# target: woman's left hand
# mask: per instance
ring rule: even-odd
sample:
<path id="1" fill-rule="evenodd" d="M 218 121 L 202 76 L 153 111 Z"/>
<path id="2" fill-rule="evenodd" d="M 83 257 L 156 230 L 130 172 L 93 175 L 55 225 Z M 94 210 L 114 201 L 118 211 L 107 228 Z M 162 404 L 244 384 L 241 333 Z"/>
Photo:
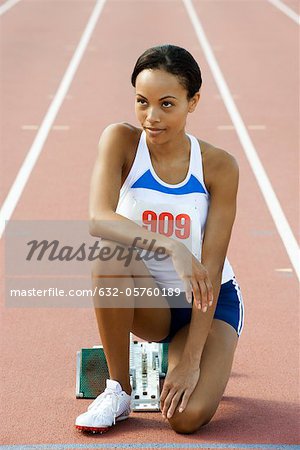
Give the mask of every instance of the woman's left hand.
<path id="1" fill-rule="evenodd" d="M 200 368 L 194 367 L 192 368 L 187 364 L 180 362 L 174 369 L 167 373 L 160 399 L 160 407 L 164 418 L 170 418 L 172 417 L 179 402 L 181 400 L 179 407 L 179 412 L 182 412 L 186 408 L 188 401 L 198 382 L 200 374 Z"/>

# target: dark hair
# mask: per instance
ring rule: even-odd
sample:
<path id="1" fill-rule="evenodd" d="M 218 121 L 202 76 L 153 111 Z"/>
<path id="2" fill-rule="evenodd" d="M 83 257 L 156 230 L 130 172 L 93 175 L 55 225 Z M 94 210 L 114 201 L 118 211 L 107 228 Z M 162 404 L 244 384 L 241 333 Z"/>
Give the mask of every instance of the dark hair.
<path id="1" fill-rule="evenodd" d="M 131 84 L 135 87 L 136 83 L 136 79 L 140 72 L 146 69 L 162 69 L 178 77 L 180 82 L 186 89 L 188 93 L 188 98 L 192 98 L 196 92 L 200 90 L 202 83 L 201 71 L 197 63 L 191 54 L 183 48 L 174 45 L 166 44 L 167 45 L 158 46 L 147 49 L 138 59 L 135 65 L 131 78 Z"/>

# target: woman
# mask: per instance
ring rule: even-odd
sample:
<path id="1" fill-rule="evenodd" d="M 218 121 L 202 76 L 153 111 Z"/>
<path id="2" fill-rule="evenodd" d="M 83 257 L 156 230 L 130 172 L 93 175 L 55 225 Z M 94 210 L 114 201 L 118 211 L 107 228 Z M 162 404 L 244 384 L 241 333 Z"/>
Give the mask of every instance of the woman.
<path id="1" fill-rule="evenodd" d="M 187 115 L 195 110 L 200 98 L 201 72 L 192 55 L 184 49 L 173 45 L 164 45 L 148 49 L 139 57 L 132 75 L 132 83 L 136 90 L 135 110 L 141 129 L 125 123 L 111 125 L 104 130 L 99 143 L 99 152 L 92 177 L 90 199 L 90 234 L 102 238 L 101 243 L 112 257 L 96 261 L 93 268 L 93 284 L 100 289 L 95 297 L 95 311 L 101 339 L 107 359 L 110 376 L 105 390 L 75 422 L 79 430 L 105 432 L 117 421 L 126 419 L 130 414 L 129 339 L 130 332 L 146 341 L 169 342 L 168 370 L 161 395 L 161 413 L 177 433 L 192 433 L 211 420 L 218 407 L 229 378 L 236 346 L 243 327 L 243 304 L 240 290 L 226 255 L 236 211 L 236 199 L 238 184 L 238 167 L 234 158 L 226 152 L 185 133 Z M 117 250 L 132 250 L 135 257 L 126 265 Z M 118 293 L 118 304 L 111 294 L 113 287 Z"/>

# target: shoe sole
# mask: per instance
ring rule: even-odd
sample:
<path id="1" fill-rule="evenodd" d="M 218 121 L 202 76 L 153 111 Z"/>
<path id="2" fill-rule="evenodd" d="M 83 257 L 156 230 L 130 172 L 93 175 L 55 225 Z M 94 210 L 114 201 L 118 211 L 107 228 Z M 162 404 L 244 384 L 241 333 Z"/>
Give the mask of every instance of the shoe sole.
<path id="1" fill-rule="evenodd" d="M 77 429 L 80 431 L 86 432 L 90 432 L 94 434 L 96 433 L 101 434 L 106 433 L 106 432 L 115 425 L 104 427 L 92 427 L 77 425 L 75 425 L 76 429 Z M 128 418 L 129 416 L 128 414 L 127 416 L 123 416 L 118 418 L 116 418 L 116 422 L 122 421 Z"/>
<path id="2" fill-rule="evenodd" d="M 86 432 L 96 434 L 94 433 L 101 434 L 102 434 L 108 431 L 111 427 L 103 428 L 90 427 L 75 425 L 76 429 L 82 432 Z"/>

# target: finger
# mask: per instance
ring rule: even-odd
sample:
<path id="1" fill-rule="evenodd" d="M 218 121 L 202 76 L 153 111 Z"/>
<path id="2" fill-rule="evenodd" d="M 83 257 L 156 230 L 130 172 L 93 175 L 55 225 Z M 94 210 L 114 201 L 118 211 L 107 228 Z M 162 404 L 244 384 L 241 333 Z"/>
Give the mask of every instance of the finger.
<path id="1" fill-rule="evenodd" d="M 201 293 L 202 311 L 205 312 L 207 311 L 208 305 L 208 294 L 206 285 L 204 281 L 200 280 L 201 281 L 198 281 L 199 288 Z"/>
<path id="2" fill-rule="evenodd" d="M 174 391 L 170 391 L 166 398 L 164 402 L 164 404 L 162 412 L 163 417 L 165 418 L 167 417 L 167 413 L 169 409 L 171 403 L 174 395 Z"/>
<path id="3" fill-rule="evenodd" d="M 186 390 L 183 395 L 183 397 L 178 411 L 181 413 L 184 411 L 188 403 L 189 399 L 191 395 L 191 391 L 187 390 Z"/>
<path id="4" fill-rule="evenodd" d="M 212 306 L 213 302 L 213 288 L 209 278 L 207 277 L 205 280 L 206 285 L 208 294 L 209 306 Z"/>
<path id="5" fill-rule="evenodd" d="M 176 393 L 173 398 L 170 406 L 167 412 L 167 418 L 170 419 L 173 415 L 179 402 L 182 395 L 182 391 L 180 391 Z"/>
<path id="6" fill-rule="evenodd" d="M 192 301 L 192 288 L 189 279 L 184 279 L 185 291 L 186 298 L 188 303 L 191 303 Z"/>
<path id="7" fill-rule="evenodd" d="M 162 411 L 162 415 L 165 419 L 166 418 L 168 409 L 169 409 L 169 406 L 171 402 L 171 397 L 168 395 L 164 402 Z"/>
<path id="8" fill-rule="evenodd" d="M 165 381 L 164 384 L 162 392 L 160 396 L 160 409 L 163 410 L 165 399 L 167 396 L 169 392 L 168 384 L 167 386 Z"/>
<path id="9" fill-rule="evenodd" d="M 165 406 L 165 401 L 169 393 L 169 388 L 167 385 L 166 387 L 164 382 L 164 385 L 161 395 L 160 400 L 160 408 L 164 416 Z"/>
<path id="10" fill-rule="evenodd" d="M 201 295 L 198 284 L 193 278 L 191 281 L 192 288 L 193 290 L 194 300 L 197 308 L 201 309 Z"/>

